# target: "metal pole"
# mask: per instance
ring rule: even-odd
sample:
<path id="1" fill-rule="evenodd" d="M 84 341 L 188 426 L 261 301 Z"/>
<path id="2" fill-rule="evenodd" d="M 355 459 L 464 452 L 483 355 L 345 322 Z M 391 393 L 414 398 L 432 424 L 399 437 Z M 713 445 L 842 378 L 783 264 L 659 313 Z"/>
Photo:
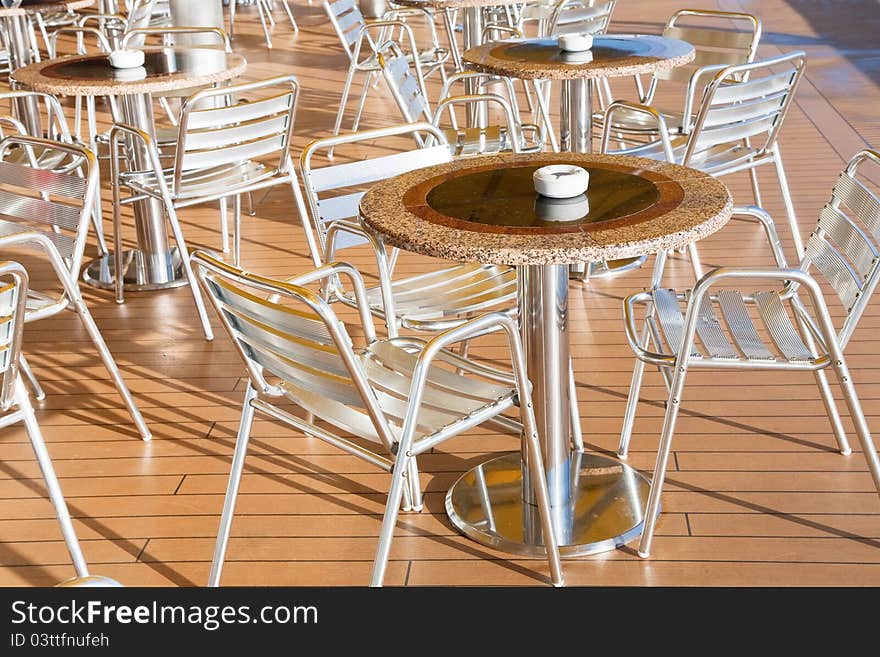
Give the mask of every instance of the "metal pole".
<path id="1" fill-rule="evenodd" d="M 26 33 L 30 30 L 26 15 L 9 16 L 5 20 L 5 32 L 10 40 L 7 45 L 10 63 L 10 70 L 14 71 L 16 69 L 39 61 L 39 54 L 34 52 Z M 29 135 L 41 137 L 48 136 L 43 134 L 40 119 L 39 104 L 35 98 L 15 99 L 15 109 L 17 116 L 23 123 Z"/>
<path id="2" fill-rule="evenodd" d="M 138 249 L 143 255 L 143 275 L 148 282 L 155 284 L 164 284 L 173 281 L 176 277 L 169 246 L 167 230 L 163 205 L 159 200 L 152 198 L 134 203 L 134 219 L 136 230 Z M 151 98 L 149 94 L 132 94 L 120 96 L 120 107 L 125 122 L 142 130 L 151 135 L 155 135 L 155 127 Z M 150 170 L 152 166 L 148 153 L 139 142 L 133 144 L 130 149 L 133 167 L 139 170 Z"/>
<path id="3" fill-rule="evenodd" d="M 170 5 L 172 25 L 179 27 L 217 27 L 224 28 L 224 21 L 222 0 L 199 0 L 195 3 L 191 0 L 171 0 Z M 211 45 L 216 44 L 216 38 L 212 35 L 188 34 L 174 35 L 174 45 L 186 46 Z"/>
<path id="4" fill-rule="evenodd" d="M 531 265 L 518 268 L 518 286 L 521 330 L 529 378 L 533 387 L 532 392 L 538 433 L 542 446 L 551 506 L 556 507 L 568 504 L 571 498 L 570 477 L 570 443 L 568 379 L 569 341 L 567 332 L 568 296 L 568 271 L 566 265 Z M 523 500 L 535 505 L 534 491 L 528 482 L 527 469 L 524 465 L 523 478 Z"/>
<path id="5" fill-rule="evenodd" d="M 464 50 L 480 45 L 482 40 L 482 7 L 463 7 L 463 34 Z M 476 107 L 472 104 L 467 105 L 467 127 L 485 127 L 487 123 L 486 103 L 479 103 Z M 465 80 L 466 94 L 477 94 L 478 86 L 474 80 Z"/>
<path id="6" fill-rule="evenodd" d="M 592 128 L 591 122 L 592 116 L 592 79 L 568 79 L 562 81 L 560 109 L 561 120 L 560 131 L 560 151 L 587 153 L 592 152 L 591 134 Z"/>

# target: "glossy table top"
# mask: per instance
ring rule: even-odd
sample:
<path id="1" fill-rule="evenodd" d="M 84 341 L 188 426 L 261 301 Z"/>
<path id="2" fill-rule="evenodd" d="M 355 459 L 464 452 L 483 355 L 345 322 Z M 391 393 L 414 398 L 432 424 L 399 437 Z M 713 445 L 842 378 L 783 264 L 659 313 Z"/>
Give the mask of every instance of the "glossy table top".
<path id="1" fill-rule="evenodd" d="M 144 47 L 145 61 L 143 66 L 129 69 L 117 69 L 111 66 L 107 55 L 69 56 L 32 64 L 15 70 L 12 75 L 15 80 L 26 87 L 42 92 L 66 95 L 115 95 L 162 92 L 209 84 L 233 78 L 245 71 L 247 61 L 239 55 L 212 48 Z"/>
<path id="2" fill-rule="evenodd" d="M 563 264 L 630 257 L 683 246 L 711 234 L 729 220 L 733 200 L 724 184 L 707 174 L 682 166 L 626 156 L 567 153 L 527 155 L 508 155 L 462 160 L 417 170 L 376 184 L 361 200 L 361 220 L 391 245 L 421 254 L 448 259 L 512 265 Z M 592 174 L 587 194 L 571 199 L 549 199 L 535 193 L 531 176 L 536 167 L 563 162 L 584 167 Z"/>
<path id="3" fill-rule="evenodd" d="M 556 38 L 526 39 L 512 39 L 487 43 L 467 50 L 462 55 L 462 59 L 471 68 L 485 72 L 524 79 L 566 79 L 628 76 L 681 66 L 693 60 L 696 54 L 692 45 L 680 40 L 651 35 L 600 35 L 595 37 L 592 49 L 582 52 L 565 52 L 559 48 Z"/>

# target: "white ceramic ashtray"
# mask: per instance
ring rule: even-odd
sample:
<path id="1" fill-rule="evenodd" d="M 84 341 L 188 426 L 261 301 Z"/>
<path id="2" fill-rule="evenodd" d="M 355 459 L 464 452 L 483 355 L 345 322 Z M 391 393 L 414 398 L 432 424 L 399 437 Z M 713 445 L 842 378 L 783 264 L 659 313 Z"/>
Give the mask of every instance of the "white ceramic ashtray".
<path id="1" fill-rule="evenodd" d="M 574 64 L 587 64 L 593 61 L 593 53 L 589 50 L 579 52 L 574 52 L 562 51 L 560 54 L 560 59 L 563 63 Z"/>
<path id="2" fill-rule="evenodd" d="M 544 166 L 538 169 L 533 174 L 533 181 L 535 190 L 538 194 L 552 198 L 571 198 L 585 193 L 589 183 L 589 173 L 581 167 L 566 164 Z"/>
<path id="3" fill-rule="evenodd" d="M 549 222 L 564 222 L 575 221 L 584 218 L 589 212 L 589 203 L 585 193 L 571 198 L 552 198 L 544 196 L 538 196 L 535 201 L 534 209 L 536 214 L 541 220 Z"/>
<path id="4" fill-rule="evenodd" d="M 139 67 L 143 65 L 145 60 L 143 51 L 139 50 L 126 50 L 114 50 L 109 55 L 109 60 L 112 67 L 120 69 L 126 69 Z"/>
<path id="5" fill-rule="evenodd" d="M 563 34 L 558 37 L 558 45 L 561 50 L 568 52 L 580 52 L 588 50 L 593 46 L 593 38 L 592 34 L 586 33 L 571 33 L 569 34 Z"/>
<path id="6" fill-rule="evenodd" d="M 128 82 L 141 80 L 147 78 L 147 70 L 142 66 L 137 67 L 114 70 L 113 79 L 117 81 L 121 81 Z"/>

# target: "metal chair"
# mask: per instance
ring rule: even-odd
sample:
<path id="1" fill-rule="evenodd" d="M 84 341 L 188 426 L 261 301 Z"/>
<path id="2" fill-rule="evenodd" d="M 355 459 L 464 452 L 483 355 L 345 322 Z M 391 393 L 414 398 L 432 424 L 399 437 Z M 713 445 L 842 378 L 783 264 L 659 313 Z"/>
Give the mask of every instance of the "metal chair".
<path id="1" fill-rule="evenodd" d="M 511 267 L 486 264 L 444 262 L 428 273 L 407 277 L 393 276 L 397 249 L 389 254 L 384 244 L 356 221 L 363 187 L 411 170 L 452 161 L 452 152 L 441 131 L 428 123 L 414 123 L 317 140 L 306 146 L 301 156 L 300 166 L 308 207 L 301 217 L 314 264 L 318 267 L 335 260 L 338 251 L 367 243 L 375 259 L 379 284 L 365 290 L 371 314 L 384 322 L 389 336 L 397 337 L 402 329 L 426 332 L 436 332 L 452 329 L 481 313 L 493 311 L 515 316 L 517 287 L 515 271 Z M 408 135 L 422 143 L 433 140 L 434 146 L 317 168 L 313 162 L 334 147 L 369 143 L 374 147 Z M 571 428 L 575 448 L 584 451 L 573 373 L 570 367 Z M 327 289 L 328 296 L 350 306 L 356 306 L 356 299 L 331 279 Z"/>
<path id="2" fill-rule="evenodd" d="M 61 290 L 46 293 L 29 290 L 25 322 L 37 321 L 70 310 L 76 312 L 94 344 L 142 438 L 149 441 L 151 435 L 91 314 L 83 299 L 78 280 L 88 233 L 91 211 L 95 204 L 99 188 L 98 168 L 94 155 L 83 146 L 21 135 L 9 135 L 0 142 L 0 190 L 3 200 L 0 216 L 0 250 L 22 248 L 36 251 L 46 256 L 61 286 Z M 17 162 L 19 151 L 50 151 L 55 149 L 82 160 L 85 176 Z M 36 381 L 32 379 L 38 394 L 42 394 Z"/>
<path id="3" fill-rule="evenodd" d="M 184 237 L 177 218 L 178 209 L 232 197 L 234 209 L 232 259 L 237 264 L 240 258 L 241 225 L 241 195 L 283 184 L 290 185 L 298 206 L 304 205 L 289 152 L 299 90 L 297 79 L 290 74 L 255 82 L 199 91 L 184 102 L 179 121 L 180 127 L 172 166 L 163 169 L 155 141 L 141 130 L 124 124 L 115 124 L 111 130 L 111 174 L 114 209 L 116 271 L 122 271 L 121 206 L 149 197 L 161 200 L 165 208 L 175 239 L 183 257 L 184 267 L 206 336 L 210 340 L 212 333 L 202 298 L 190 267 Z M 144 171 L 124 171 L 120 170 L 119 145 L 123 138 L 137 139 L 144 143 L 150 155 L 152 169 Z M 231 105 L 219 106 L 214 101 L 222 96 L 229 96 L 238 100 Z M 123 298 L 122 281 L 116 280 L 117 301 Z M 260 96 L 247 102 L 241 96 L 255 92 Z M 122 199 L 120 187 L 128 188 L 130 196 Z"/>
<path id="4" fill-rule="evenodd" d="M 542 152 L 544 145 L 544 133 L 538 125 L 521 123 L 513 83 L 509 78 L 501 78 L 476 72 L 450 74 L 441 92 L 441 98 L 436 107 L 431 121 L 434 126 L 440 126 L 445 111 L 448 115 L 453 127 L 443 130 L 447 140 L 452 146 L 454 157 L 503 153 L 507 152 L 522 153 Z M 488 114 L 488 106 L 496 106 L 504 122 L 472 127 L 460 127 L 455 114 L 455 106 L 463 106 L 473 112 L 480 105 L 485 106 Z M 476 87 L 476 93 L 451 95 L 450 88 L 454 83 L 469 81 Z M 501 85 L 505 95 L 487 92 L 489 85 Z M 411 122 L 418 117 L 407 117 Z"/>
<path id="5" fill-rule="evenodd" d="M 764 223 L 778 267 L 774 268 L 720 268 L 707 273 L 691 290 L 683 292 L 659 287 L 629 297 L 624 301 L 626 337 L 637 358 L 629 394 L 618 454 L 625 459 L 629 445 L 645 363 L 661 367 L 670 389 L 639 552 L 640 556 L 649 556 L 667 464 L 688 370 L 703 368 L 758 370 L 813 371 L 842 455 L 851 452 L 824 370 L 834 368 L 875 485 L 880 493 L 880 463 L 843 353 L 880 279 L 880 200 L 858 173 L 865 163 L 880 165 L 880 152 L 864 150 L 856 155 L 841 174 L 807 244 L 805 255 L 796 267 L 788 267 L 771 217 L 756 207 L 746 212 Z M 720 286 L 747 279 L 778 285 L 777 290 L 747 294 Z M 839 329 L 835 326 L 818 279 L 831 288 L 839 299 L 843 317 Z M 645 308 L 645 324 L 641 332 L 637 324 L 636 307 Z"/>
<path id="6" fill-rule="evenodd" d="M 84 14 L 76 24 L 82 27 L 87 26 L 93 22 L 106 37 L 114 49 L 120 48 L 122 39 L 127 32 L 133 29 L 148 27 L 155 24 L 153 13 L 155 8 L 158 4 L 156 0 L 126 0 L 126 14 L 114 13 L 98 13 Z M 167 20 L 165 15 L 159 22 Z"/>
<path id="7" fill-rule="evenodd" d="M 635 78 L 641 104 L 652 105 L 663 116 L 670 135 L 686 133 L 693 122 L 695 103 L 699 103 L 701 92 L 711 77 L 724 67 L 749 63 L 754 60 L 762 32 L 762 24 L 758 18 L 749 13 L 690 9 L 684 9 L 672 14 L 664 29 L 663 36 L 683 40 L 693 45 L 696 58 L 690 63 L 652 74 L 646 90 L 639 77 Z M 623 145 L 633 145 L 658 139 L 656 123 L 641 113 L 622 110 L 616 113 L 612 129 L 616 139 Z M 683 101 L 678 109 L 656 107 L 655 100 L 658 89 L 671 85 L 679 86 Z M 594 113 L 593 126 L 599 135 L 603 131 L 604 113 Z"/>
<path id="8" fill-rule="evenodd" d="M 0 93 L 0 102 L 8 100 L 14 112 L 18 103 L 30 103 L 41 110 L 36 113 L 39 122 L 32 136 L 43 137 L 66 143 L 79 143 L 78 137 L 71 135 L 62 107 L 58 99 L 52 95 L 40 92 L 19 90 Z M 27 165 L 33 168 L 46 169 L 64 173 L 73 172 L 80 177 L 85 177 L 89 162 L 75 153 L 60 151 L 54 148 L 44 149 L 38 146 L 32 146 L 26 149 L 18 149 L 7 154 L 7 161 Z M 104 237 L 102 211 L 100 199 L 96 194 L 92 215 L 92 223 L 98 244 L 98 255 L 104 255 L 109 253 Z M 11 130 L 10 134 L 28 135 L 29 131 L 23 122 L 11 115 L 0 115 L 0 136 L 5 136 L 4 125 Z"/>
<path id="9" fill-rule="evenodd" d="M 383 70 L 379 54 L 392 52 L 406 57 L 415 67 L 417 76 L 421 81 L 437 71 L 445 82 L 446 76 L 444 66 L 449 57 L 449 52 L 439 46 L 432 16 L 425 14 L 431 45 L 427 50 L 419 50 L 412 27 L 406 22 L 397 19 L 373 21 L 366 21 L 354 0 L 324 0 L 324 7 L 350 61 L 349 67 L 341 97 L 333 133 L 338 136 L 355 75 L 359 73 L 364 75 L 363 87 L 351 131 L 357 131 L 369 90 L 375 78 Z M 396 28 L 403 36 L 400 42 L 393 40 L 392 33 Z"/>
<path id="10" fill-rule="evenodd" d="M 255 410 L 393 473 L 371 578 L 371 586 L 382 586 L 398 514 L 404 499 L 413 508 L 413 481 L 409 478 L 418 455 L 475 426 L 494 421 L 507 428 L 518 424 L 500 414 L 519 405 L 531 473 L 535 484 L 553 585 L 562 585 L 563 580 L 523 356 L 516 323 L 504 313 L 489 313 L 441 334 L 427 342 L 412 338 L 377 339 L 362 277 L 351 264 L 333 263 L 285 282 L 243 271 L 199 250 L 192 255 L 202 284 L 245 364 L 249 378 L 208 585 L 218 587 L 227 547 L 233 514 Z M 304 286 L 343 275 L 351 281 L 366 345 L 356 348 L 346 327 L 319 294 Z M 512 373 L 489 368 L 449 352 L 448 347 L 488 331 L 503 331 L 509 345 Z M 301 419 L 282 406 L 292 402 L 308 414 L 308 419 Z"/>
<path id="11" fill-rule="evenodd" d="M 723 67 L 715 73 L 703 92 L 701 105 L 684 134 L 671 134 L 664 117 L 653 107 L 618 100 L 610 104 L 606 112 L 601 151 L 607 153 L 611 130 L 618 112 L 638 113 L 657 126 L 658 140 L 644 145 L 612 151 L 683 164 L 719 176 L 741 171 L 752 171 L 762 165 L 774 164 L 798 258 L 803 254 L 803 245 L 779 149 L 778 137 L 803 73 L 806 61 L 803 51 L 741 65 Z M 696 252 L 692 249 L 691 256 L 697 279 L 703 274 Z M 757 185 L 753 184 L 756 204 L 760 205 L 761 199 Z"/>
<path id="12" fill-rule="evenodd" d="M 580 33 L 603 34 L 607 31 L 617 0 L 558 0 L 548 20 L 547 35 L 552 36 L 569 33 Z"/>
<path id="13" fill-rule="evenodd" d="M 255 4 L 257 8 L 267 48 L 273 48 L 269 30 L 269 27 L 275 25 L 275 20 L 273 15 L 274 5 L 274 0 L 254 0 L 253 4 Z M 229 18 L 229 31 L 230 37 L 234 37 L 234 28 L 237 0 L 229 0 L 228 6 Z M 285 11 L 295 34 L 299 32 L 298 26 L 295 20 L 293 12 L 290 7 L 288 0 L 278 0 Z"/>
<path id="14" fill-rule="evenodd" d="M 16 262 L 0 262 L 0 427 L 7 427 L 18 422 L 23 422 L 40 469 L 77 577 L 89 577 L 89 571 L 75 532 L 67 506 L 40 429 L 35 413 L 19 371 L 19 359 L 28 295 L 28 275 L 23 266 Z"/>

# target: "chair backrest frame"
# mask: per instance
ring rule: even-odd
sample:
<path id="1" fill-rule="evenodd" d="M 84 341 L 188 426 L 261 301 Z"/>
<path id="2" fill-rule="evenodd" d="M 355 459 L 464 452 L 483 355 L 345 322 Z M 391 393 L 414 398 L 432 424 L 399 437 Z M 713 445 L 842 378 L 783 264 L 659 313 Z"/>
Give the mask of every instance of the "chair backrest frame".
<path id="1" fill-rule="evenodd" d="M 0 375 L 0 410 L 8 411 L 14 402 L 14 388 L 19 375 L 19 359 L 21 348 L 27 297 L 28 277 L 26 270 L 21 264 L 12 261 L 0 262 Z"/>

